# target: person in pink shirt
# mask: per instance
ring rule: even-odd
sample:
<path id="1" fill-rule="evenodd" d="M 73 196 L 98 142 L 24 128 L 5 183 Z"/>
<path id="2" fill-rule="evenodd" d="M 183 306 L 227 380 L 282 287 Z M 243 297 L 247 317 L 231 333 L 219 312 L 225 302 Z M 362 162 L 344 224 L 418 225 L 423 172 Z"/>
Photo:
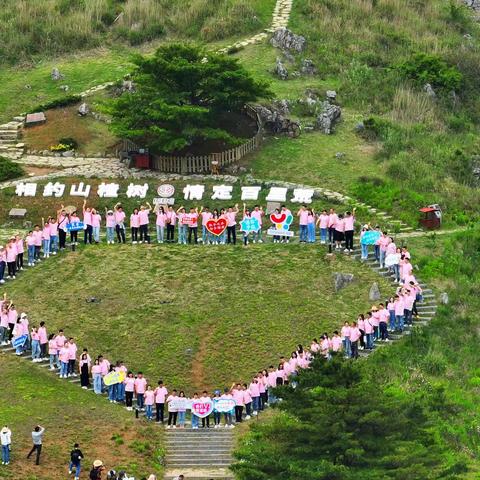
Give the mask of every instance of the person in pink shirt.
<path id="1" fill-rule="evenodd" d="M 313 209 L 309 208 L 308 210 L 307 227 L 307 239 L 308 243 L 315 243 L 316 239 L 316 234 L 315 223 L 316 219 L 315 214 Z"/>
<path id="2" fill-rule="evenodd" d="M 92 214 L 91 218 L 92 226 L 93 241 L 97 244 L 101 243 L 100 242 L 100 239 L 101 217 L 97 210 L 92 208 L 91 214 Z"/>
<path id="3" fill-rule="evenodd" d="M 8 270 L 8 274 L 7 279 L 16 279 L 16 266 L 17 252 L 15 236 L 9 240 L 6 246 L 6 261 Z"/>
<path id="4" fill-rule="evenodd" d="M 203 208 L 203 205 L 200 209 L 200 214 L 202 221 L 202 241 L 204 245 L 206 245 L 212 243 L 212 237 L 213 235 L 209 232 L 208 231 L 206 227 L 207 223 L 211 218 L 212 220 L 213 215 L 208 206 Z"/>
<path id="5" fill-rule="evenodd" d="M 60 370 L 60 378 L 68 378 L 69 356 L 70 352 L 66 342 L 59 350 Z"/>
<path id="6" fill-rule="evenodd" d="M 155 394 L 151 387 L 152 386 L 147 386 L 147 388 L 144 395 L 144 402 L 146 410 L 146 413 L 145 413 L 147 420 L 151 421 L 153 418 L 153 405 L 155 401 Z"/>
<path id="7" fill-rule="evenodd" d="M 42 232 L 39 225 L 35 225 L 32 233 L 33 237 L 34 245 L 34 261 L 36 262 L 40 262 L 40 255 L 42 244 Z"/>
<path id="8" fill-rule="evenodd" d="M 2 246 L 0 244 L 0 284 L 4 284 L 5 282 L 4 276 L 5 272 L 6 264 L 6 249 Z"/>
<path id="9" fill-rule="evenodd" d="M 70 337 L 68 343 L 66 344 L 69 352 L 68 361 L 68 376 L 71 377 L 69 376 L 77 377 L 76 371 L 75 370 L 75 366 L 77 350 L 77 346 L 74 341 L 73 337 Z"/>
<path id="10" fill-rule="evenodd" d="M 113 210 L 109 210 L 105 207 L 106 215 L 106 230 L 107 244 L 114 244 L 115 230 L 116 226 L 116 222 L 114 212 Z"/>
<path id="11" fill-rule="evenodd" d="M 236 243 L 236 216 L 239 212 L 238 204 L 235 204 L 234 208 L 230 206 L 225 214 L 227 222 L 227 243 L 235 245 Z"/>
<path id="12" fill-rule="evenodd" d="M 326 244 L 328 231 L 329 217 L 326 210 L 323 210 L 321 214 L 319 215 L 318 216 L 316 224 L 319 227 L 320 231 L 320 243 L 322 244 Z"/>
<path id="13" fill-rule="evenodd" d="M 140 211 L 138 212 L 139 218 L 139 222 L 140 236 L 139 243 L 145 242 L 146 243 L 150 243 L 150 238 L 148 229 L 149 223 L 149 215 L 152 209 L 151 205 L 146 201 L 146 206 L 142 205 L 140 207 Z"/>
<path id="14" fill-rule="evenodd" d="M 58 348 L 55 333 L 54 335 L 53 333 L 49 335 L 48 340 L 48 352 L 49 356 L 50 370 L 54 370 L 59 367 L 58 362 Z"/>
<path id="15" fill-rule="evenodd" d="M 164 420 L 164 411 L 166 398 L 168 394 L 168 391 L 164 384 L 162 380 L 158 380 L 158 385 L 154 391 L 155 395 L 156 415 L 156 422 L 163 424 Z"/>
<path id="16" fill-rule="evenodd" d="M 252 397 L 253 409 L 253 416 L 258 415 L 260 399 L 260 390 L 258 382 L 258 378 L 254 377 L 251 382 L 249 386 L 250 393 Z"/>
<path id="17" fill-rule="evenodd" d="M 287 362 L 283 363 L 284 362 L 280 362 L 276 371 L 276 385 L 279 386 L 284 385 L 284 383 L 289 380 L 287 380 L 287 375 L 285 370 L 284 365 L 287 365 Z M 251 384 L 249 388 L 249 389 L 252 394 Z M 253 400 L 253 395 L 252 397 L 252 402 Z"/>
<path id="18" fill-rule="evenodd" d="M 56 255 L 58 250 L 58 238 L 59 232 L 58 223 L 57 219 L 56 219 L 52 217 L 48 217 L 50 218 L 46 221 L 49 223 L 50 235 L 50 252 L 54 255 Z"/>
<path id="19" fill-rule="evenodd" d="M 167 425 L 167 429 L 173 428 L 176 429 L 176 424 L 178 415 L 178 411 L 176 402 L 178 396 L 175 388 L 167 398 L 166 402 L 168 406 L 168 413 L 169 413 Z M 192 428 L 194 428 L 193 425 L 193 418 L 192 421 Z M 198 424 L 197 426 L 196 428 L 198 428 Z"/>
<path id="20" fill-rule="evenodd" d="M 337 220 L 335 224 L 334 231 L 335 248 L 339 250 L 342 248 L 342 243 L 345 239 L 345 223 L 344 219 L 343 214 L 339 214 Z"/>
<path id="21" fill-rule="evenodd" d="M 243 389 L 240 383 L 234 383 L 231 388 L 231 393 L 236 403 L 235 408 L 235 419 L 236 423 L 241 423 L 243 414 L 244 404 L 244 397 L 245 397 Z"/>
<path id="22" fill-rule="evenodd" d="M 39 325 L 38 331 L 40 346 L 40 357 L 41 359 L 45 359 L 47 357 L 48 337 L 46 326 L 44 321 L 41 321 Z"/>
<path id="23" fill-rule="evenodd" d="M 30 333 L 31 343 L 31 353 L 32 361 L 35 362 L 41 362 L 40 355 L 40 349 L 39 336 L 37 328 L 33 325 Z M 15 335 L 18 336 L 20 335 Z"/>
<path id="24" fill-rule="evenodd" d="M 115 228 L 117 236 L 118 243 L 126 243 L 125 228 L 125 223 L 124 225 L 126 215 L 120 203 L 117 203 L 114 207 Z"/>
<path id="25" fill-rule="evenodd" d="M 320 346 L 317 339 L 315 338 L 314 338 L 311 343 L 310 348 L 310 352 L 311 350 L 312 354 L 315 354 L 320 351 Z"/>
<path id="26" fill-rule="evenodd" d="M 130 216 L 130 224 L 131 232 L 132 244 L 137 244 L 138 240 L 138 235 L 140 224 L 139 211 L 136 207 Z"/>
<path id="27" fill-rule="evenodd" d="M 191 219 L 189 224 L 188 225 L 188 243 L 191 244 L 192 236 L 193 233 L 194 240 L 194 244 L 198 244 L 198 219 L 199 217 L 198 208 L 195 208 L 191 207 L 188 215 L 190 219 Z"/>
<path id="28" fill-rule="evenodd" d="M 373 326 L 374 330 L 373 337 L 374 335 L 374 340 L 378 340 L 379 338 L 379 329 L 380 315 L 378 309 L 375 305 L 373 305 L 370 312 L 371 314 L 371 322 Z"/>
<path id="29" fill-rule="evenodd" d="M 125 397 L 126 409 L 130 411 L 134 408 L 132 406 L 133 404 L 133 399 L 135 388 L 135 378 L 132 372 L 130 371 L 129 371 L 124 381 L 125 389 Z"/>
<path id="30" fill-rule="evenodd" d="M 380 237 L 377 241 L 377 245 L 378 244 L 380 249 L 379 256 L 379 263 L 381 268 L 383 268 L 385 264 L 385 260 L 387 255 L 387 249 L 390 242 L 390 238 L 387 233 L 386 231 L 383 231 Z"/>
<path id="31" fill-rule="evenodd" d="M 379 324 L 380 336 L 380 340 L 388 342 L 389 341 L 388 336 L 388 323 L 390 315 L 388 311 L 383 303 L 380 303 L 378 312 L 379 316 Z"/>
<path id="32" fill-rule="evenodd" d="M 176 213 L 173 207 L 169 206 L 166 213 L 166 225 L 167 231 L 166 242 L 169 243 L 173 243 L 174 241 L 174 236 L 176 220 L 177 218 Z"/>
<path id="33" fill-rule="evenodd" d="M 85 226 L 84 231 L 84 244 L 88 244 L 86 243 L 92 244 L 93 240 L 92 239 L 93 228 L 92 227 L 92 208 L 86 206 L 87 203 L 86 198 L 83 203 L 83 222 Z"/>
<path id="34" fill-rule="evenodd" d="M 33 234 L 33 231 L 29 231 L 29 232 L 26 237 L 27 251 L 28 261 L 28 265 L 29 267 L 33 267 L 35 263 L 35 238 Z"/>
<path id="35" fill-rule="evenodd" d="M 57 345 L 57 349 L 59 350 L 64 346 L 66 342 L 66 338 L 62 329 L 59 329 L 58 333 L 55 338 L 56 343 Z"/>
<path id="36" fill-rule="evenodd" d="M 60 250 L 64 250 L 66 247 L 66 237 L 67 233 L 66 226 L 69 220 L 67 213 L 63 204 L 57 212 L 57 217 L 56 222 L 58 226 L 58 232 L 59 246 Z"/>
<path id="37" fill-rule="evenodd" d="M 167 220 L 167 215 L 164 210 L 163 206 L 156 204 L 154 210 L 155 215 L 156 213 L 156 229 L 157 241 L 160 245 L 164 243 L 164 235 L 165 227 Z"/>
<path id="38" fill-rule="evenodd" d="M 142 372 L 138 372 L 137 377 L 135 380 L 135 393 L 137 400 L 137 406 L 142 412 L 144 409 L 144 397 L 147 385 L 147 380 L 143 377 L 143 373 Z"/>
<path id="39" fill-rule="evenodd" d="M 333 243 L 335 239 L 335 230 L 336 224 L 338 220 L 338 217 L 333 208 L 331 208 L 329 212 L 328 227 L 328 242 L 333 244 Z"/>
<path id="40" fill-rule="evenodd" d="M 93 382 L 93 387 L 94 393 L 98 395 L 102 394 L 102 380 L 101 367 L 100 367 L 98 358 L 94 360 L 94 364 L 91 369 L 92 378 Z"/>
<path id="41" fill-rule="evenodd" d="M 406 281 L 412 274 L 413 268 L 410 262 L 409 258 L 408 258 L 404 255 L 402 255 L 400 262 L 400 281 L 406 283 Z"/>
<path id="42" fill-rule="evenodd" d="M 46 223 L 42 217 L 42 223 L 43 227 L 42 234 L 43 258 L 48 258 L 50 255 L 50 245 L 51 241 L 50 234 L 50 221 L 49 223 L 48 219 Z"/>
<path id="43" fill-rule="evenodd" d="M 17 249 L 16 269 L 17 271 L 22 270 L 23 270 L 24 250 L 24 242 L 23 238 L 19 235 L 16 235 L 15 237 L 16 251 Z"/>
<path id="44" fill-rule="evenodd" d="M 77 214 L 74 210 L 68 217 L 68 223 L 72 224 L 76 224 L 81 223 L 80 219 Z M 71 245 L 78 245 L 78 230 L 70 230 L 70 241 Z"/>
<path id="45" fill-rule="evenodd" d="M 404 324 L 404 305 L 403 296 L 399 294 L 395 295 L 394 305 L 395 313 L 395 330 L 400 330 L 398 331 L 403 332 Z"/>
<path id="46" fill-rule="evenodd" d="M 306 243 L 307 241 L 308 229 L 308 211 L 306 205 L 302 205 L 298 212 L 297 211 L 297 215 L 299 218 L 299 233 L 300 243 Z"/>
<path id="47" fill-rule="evenodd" d="M 341 329 L 341 336 L 342 340 L 343 350 L 345 352 L 345 356 L 349 357 L 351 356 L 350 341 L 350 325 L 348 321 L 346 321 Z"/>
<path id="48" fill-rule="evenodd" d="M 330 359 L 330 346 L 331 348 L 330 340 L 327 333 L 325 332 L 323 336 L 320 338 L 322 338 L 320 343 L 321 349 L 321 353 L 325 358 Z"/>
<path id="49" fill-rule="evenodd" d="M 358 342 L 361 337 L 362 339 L 362 334 L 356 322 L 352 322 L 351 330 L 350 330 L 351 352 L 351 357 L 354 358 L 358 358 Z"/>
<path id="50" fill-rule="evenodd" d="M 246 383 L 245 382 L 242 386 L 243 394 L 243 401 L 245 408 L 246 415 L 244 419 L 248 420 L 251 418 L 252 410 L 252 398 L 250 392 Z M 273 404 L 276 401 L 272 393 L 270 397 L 269 395 L 269 402 Z M 275 378 L 276 380 L 276 376 L 275 374 Z"/>
<path id="51" fill-rule="evenodd" d="M 366 340 L 366 349 L 370 349 L 370 350 L 374 348 L 374 338 L 373 334 L 374 332 L 374 328 L 372 322 L 372 316 L 370 312 L 367 312 L 364 322 L 364 328 Z"/>
<path id="52" fill-rule="evenodd" d="M 177 209 L 176 216 L 176 217 L 178 221 L 178 244 L 186 244 L 187 242 L 187 224 L 183 222 L 186 216 L 186 212 L 185 207 L 181 206 Z"/>
<path id="53" fill-rule="evenodd" d="M 342 343 L 342 338 L 339 336 L 338 331 L 334 331 L 331 340 L 331 347 L 332 351 L 336 352 L 340 352 L 342 348 L 343 342 Z M 350 336 L 351 334 L 351 328 L 350 330 Z"/>
<path id="54" fill-rule="evenodd" d="M 354 235 L 355 215 L 356 210 L 354 207 L 353 212 L 347 211 L 344 220 L 344 224 L 345 246 L 345 252 L 353 252 L 353 239 Z"/>
<path id="55" fill-rule="evenodd" d="M 262 207 L 258 205 L 255 205 L 254 208 L 251 213 L 251 217 L 257 219 L 260 226 L 260 227 L 259 231 L 253 232 L 253 243 L 263 243 L 262 236 L 262 225 L 263 221 L 262 217 L 266 214 L 265 213 Z"/>

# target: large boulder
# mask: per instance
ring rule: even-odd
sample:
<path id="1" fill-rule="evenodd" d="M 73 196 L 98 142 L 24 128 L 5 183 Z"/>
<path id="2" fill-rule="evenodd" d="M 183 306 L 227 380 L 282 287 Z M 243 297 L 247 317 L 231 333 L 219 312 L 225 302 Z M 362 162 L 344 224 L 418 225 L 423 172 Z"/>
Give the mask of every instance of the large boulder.
<path id="1" fill-rule="evenodd" d="M 78 114 L 83 117 L 88 115 L 90 109 L 87 103 L 85 102 L 83 102 L 78 108 Z"/>
<path id="2" fill-rule="evenodd" d="M 321 131 L 326 134 L 330 134 L 333 132 L 335 124 L 338 123 L 341 116 L 341 109 L 338 105 L 334 105 L 326 101 L 322 102 L 320 114 L 317 116 L 316 125 L 317 129 Z"/>
<path id="3" fill-rule="evenodd" d="M 303 36 L 297 35 L 292 32 L 283 26 L 275 31 L 271 40 L 271 44 L 275 47 L 279 48 L 283 50 L 292 50 L 299 53 L 305 49 L 306 44 L 306 40 Z"/>
<path id="4" fill-rule="evenodd" d="M 286 80 L 288 77 L 288 71 L 284 64 L 282 62 L 280 58 L 276 58 L 276 65 L 274 71 L 275 75 L 279 77 L 282 80 Z"/>
<path id="5" fill-rule="evenodd" d="M 334 280 L 334 284 L 335 292 L 337 292 L 344 288 L 349 284 L 353 282 L 354 278 L 354 274 L 336 272 L 333 274 Z"/>
<path id="6" fill-rule="evenodd" d="M 379 287 L 377 282 L 374 282 L 371 287 L 369 291 L 369 300 L 372 301 L 378 301 L 381 299 L 381 295 Z"/>

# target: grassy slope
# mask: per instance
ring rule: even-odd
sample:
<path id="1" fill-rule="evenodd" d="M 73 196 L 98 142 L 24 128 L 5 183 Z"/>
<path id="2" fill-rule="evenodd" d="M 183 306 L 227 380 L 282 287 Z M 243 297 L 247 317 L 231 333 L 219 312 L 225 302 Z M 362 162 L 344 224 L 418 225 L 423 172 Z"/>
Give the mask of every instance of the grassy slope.
<path id="1" fill-rule="evenodd" d="M 72 384 L 62 383 L 43 369 L 36 368 L 8 354 L 0 353 L 0 361 L 2 376 L 0 423 L 9 425 L 13 434 L 12 457 L 12 466 L 0 468 L 0 478 L 11 480 L 22 478 L 26 480 L 58 480 L 66 478 L 69 454 L 74 442 L 80 443 L 85 457 L 84 466 L 85 470 L 98 457 L 110 468 L 124 467 L 137 476 L 143 475 L 147 472 L 161 472 L 161 468 L 154 462 L 159 453 L 159 430 L 140 422 L 123 409 L 115 407 Z M 36 467 L 33 461 L 24 459 L 31 446 L 30 430 L 39 423 L 46 428 L 41 466 Z"/>
<path id="2" fill-rule="evenodd" d="M 93 354 L 103 353 L 113 360 L 123 358 L 132 369 L 145 371 L 152 381 L 161 376 L 172 386 L 193 388 L 224 386 L 239 378 L 245 380 L 258 369 L 276 362 L 281 354 L 288 355 L 297 342 L 309 342 L 312 337 L 334 329 L 368 307 L 368 293 L 371 283 L 380 279 L 373 272 L 364 269 L 353 260 L 340 256 L 331 260 L 325 259 L 324 248 L 265 244 L 251 245 L 248 249 L 225 247 L 136 246 L 114 247 L 100 246 L 80 250 L 65 257 L 56 257 L 25 273 L 13 284 L 5 285 L 8 295 L 14 298 L 19 310 L 28 310 L 34 323 L 45 318 L 50 331 L 62 327 L 77 338 L 79 347 L 87 346 Z M 336 271 L 355 273 L 356 283 L 334 295 L 332 275 Z M 100 304 L 88 304 L 85 300 L 92 296 L 99 298 Z M 381 282 L 383 295 L 390 294 L 390 288 Z"/>

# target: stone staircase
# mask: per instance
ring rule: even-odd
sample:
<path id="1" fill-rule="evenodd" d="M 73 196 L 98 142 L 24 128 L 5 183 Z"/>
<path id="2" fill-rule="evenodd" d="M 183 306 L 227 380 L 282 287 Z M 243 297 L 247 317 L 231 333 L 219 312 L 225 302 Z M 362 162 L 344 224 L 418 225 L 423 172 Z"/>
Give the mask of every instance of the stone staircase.
<path id="1" fill-rule="evenodd" d="M 166 455 L 165 459 L 167 467 L 164 479 L 170 480 L 182 473 L 189 480 L 196 479 L 234 479 L 228 468 L 232 462 L 232 451 L 234 444 L 233 432 L 229 429 L 203 429 L 193 430 L 188 428 L 184 429 L 166 430 Z"/>
<path id="2" fill-rule="evenodd" d="M 4 155 L 15 159 L 21 157 L 24 152 L 24 144 L 20 142 L 20 138 L 23 125 L 23 121 L 13 121 L 0 125 L 0 155 Z"/>

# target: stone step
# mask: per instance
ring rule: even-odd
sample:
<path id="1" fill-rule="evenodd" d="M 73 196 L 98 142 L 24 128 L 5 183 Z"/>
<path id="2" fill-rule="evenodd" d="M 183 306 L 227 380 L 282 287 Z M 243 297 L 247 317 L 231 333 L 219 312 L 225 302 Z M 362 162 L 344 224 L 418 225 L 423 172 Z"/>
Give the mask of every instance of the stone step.
<path id="1" fill-rule="evenodd" d="M 231 459 L 195 459 L 189 458 L 191 459 L 179 460 L 175 460 L 167 462 L 167 466 L 170 468 L 179 467 L 191 467 L 195 466 L 202 467 L 228 467 L 231 463 Z"/>
<path id="2" fill-rule="evenodd" d="M 199 451 L 195 450 L 195 460 L 201 459 L 202 460 L 208 460 L 231 461 L 232 457 L 231 453 L 223 453 L 208 451 Z M 185 451 L 182 453 L 169 453 L 168 450 L 165 457 L 168 464 L 171 461 L 179 461 L 188 460 L 192 459 L 192 451 Z"/>

